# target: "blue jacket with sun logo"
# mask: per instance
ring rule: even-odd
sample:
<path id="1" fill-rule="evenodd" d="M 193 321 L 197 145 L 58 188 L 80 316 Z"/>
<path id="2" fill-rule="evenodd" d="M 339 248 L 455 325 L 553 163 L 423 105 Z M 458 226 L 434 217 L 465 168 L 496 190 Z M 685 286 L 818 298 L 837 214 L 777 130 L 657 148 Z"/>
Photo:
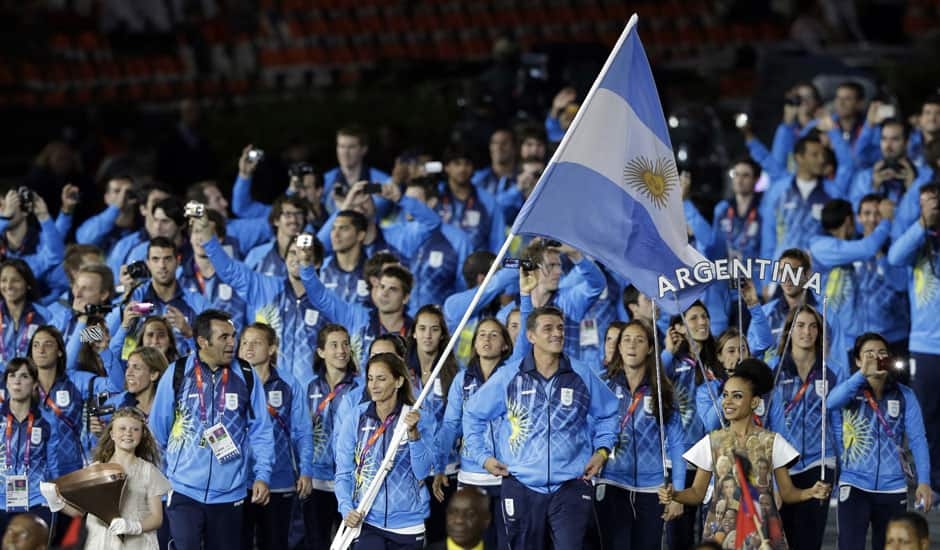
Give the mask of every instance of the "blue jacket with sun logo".
<path id="1" fill-rule="evenodd" d="M 858 371 L 832 390 L 826 403 L 832 410 L 841 411 L 842 422 L 833 426 L 840 451 L 840 484 L 849 485 L 866 491 L 885 492 L 902 492 L 907 488 L 898 446 L 909 448 L 913 456 L 918 483 L 930 484 L 930 459 L 921 409 L 913 390 L 902 384 L 886 384 L 881 399 L 877 399 L 862 372 Z M 871 397 L 892 433 L 890 435 L 869 400 L 866 391 Z"/>
<path id="2" fill-rule="evenodd" d="M 940 339 L 940 317 L 936 313 L 940 307 L 940 249 L 940 234 L 936 231 L 926 229 L 916 220 L 891 246 L 888 253 L 888 263 L 897 266 L 908 267 L 908 288 L 911 310 L 911 325 L 909 347 L 910 351 L 929 354 L 936 354 L 936 344 Z"/>
<path id="3" fill-rule="evenodd" d="M 231 259 L 216 239 L 212 238 L 204 247 L 221 281 L 231 286 L 239 296 L 247 297 L 247 322 L 262 322 L 272 327 L 278 336 L 279 365 L 297 380 L 307 380 L 313 360 L 314 346 L 319 331 L 329 320 L 314 307 L 306 295 L 299 297 L 286 277 L 266 276 L 251 270 L 244 264 Z"/>
<path id="4" fill-rule="evenodd" d="M 314 371 L 313 377 L 306 385 L 306 396 L 308 412 L 311 416 L 313 432 L 312 477 L 331 489 L 335 475 L 334 449 L 335 435 L 339 428 L 342 418 L 338 413 L 345 397 L 353 390 L 362 386 L 355 372 L 348 371 L 342 380 L 332 389 L 322 373 Z"/>
<path id="5" fill-rule="evenodd" d="M 658 416 L 654 412 L 653 404 L 658 397 L 645 382 L 632 395 L 624 372 L 620 371 L 606 380 L 618 401 L 617 427 L 617 441 L 604 468 L 601 479 L 630 490 L 644 490 L 655 489 L 663 484 L 662 456 Z M 666 419 L 665 430 L 667 461 L 671 461 L 673 486 L 678 490 L 685 488 L 686 464 L 682 456 L 686 449 L 685 437 L 677 414 L 673 410 Z"/>
<path id="6" fill-rule="evenodd" d="M 312 476 L 313 436 L 303 388 L 293 378 L 290 374 L 275 368 L 271 368 L 269 378 L 263 385 L 267 401 L 267 413 L 270 417 L 274 441 L 273 453 L 274 459 L 271 476 L 270 487 L 271 492 L 289 492 L 294 491 L 299 476 Z M 253 470 L 253 455 L 249 454 L 252 459 L 249 465 L 249 470 Z M 254 478 L 250 473 L 249 480 L 253 482 Z"/>
<path id="7" fill-rule="evenodd" d="M 275 444 L 271 417 L 267 411 L 265 389 L 255 373 L 251 395 L 237 362 L 214 372 L 202 363 L 196 364 L 195 355 L 186 359 L 184 375 L 177 393 L 174 388 L 173 366 L 160 380 L 153 402 L 149 419 L 150 428 L 165 457 L 166 475 L 175 491 L 204 504 L 230 503 L 244 499 L 250 486 L 249 479 L 264 481 L 270 486 Z M 238 452 L 238 456 L 220 461 L 204 437 L 205 431 L 219 423 L 223 424 Z M 249 472 L 249 454 L 251 455 L 253 475 Z"/>
<path id="8" fill-rule="evenodd" d="M 343 420 L 335 441 L 336 459 L 335 492 L 340 513 L 344 517 L 358 505 L 375 476 L 393 438 L 394 431 L 403 407 L 398 405 L 389 418 L 384 421 L 377 416 L 375 405 L 370 399 L 359 405 Z M 433 428 L 423 414 L 417 426 L 421 436 L 419 440 L 411 441 L 406 435 L 397 452 L 393 467 L 388 473 L 364 521 L 373 526 L 384 529 L 399 529 L 422 525 L 429 514 L 429 494 L 424 482 L 433 465 Z"/>
<path id="9" fill-rule="evenodd" d="M 508 466 L 510 473 L 529 488 L 540 493 L 556 492 L 563 483 L 581 476 L 591 456 L 600 448 L 613 449 L 616 442 L 618 401 L 612 392 L 588 365 L 561 357 L 557 372 L 546 381 L 537 370 L 532 353 L 520 360 L 503 366 L 465 403 L 463 430 L 468 460 L 481 466 L 492 456 L 484 439 L 489 421 L 505 417 L 499 428 L 496 456 Z"/>
<path id="10" fill-rule="evenodd" d="M 698 386 L 696 378 L 696 372 L 699 368 L 695 357 L 689 353 L 682 353 L 675 356 L 667 350 L 663 350 L 660 355 L 665 374 L 673 384 L 676 409 L 685 434 L 687 448 L 691 446 L 705 435 L 705 431 L 696 409 L 696 391 Z"/>

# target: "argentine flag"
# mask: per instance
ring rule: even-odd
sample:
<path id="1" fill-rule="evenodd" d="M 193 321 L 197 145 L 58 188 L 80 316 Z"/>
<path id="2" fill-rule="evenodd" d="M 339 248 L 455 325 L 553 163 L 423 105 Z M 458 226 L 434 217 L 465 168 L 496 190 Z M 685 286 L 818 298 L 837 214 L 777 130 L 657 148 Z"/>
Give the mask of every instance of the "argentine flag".
<path id="1" fill-rule="evenodd" d="M 638 16 L 634 15 L 623 32 L 535 189 L 516 219 L 511 233 L 535 234 L 562 241 L 592 256 L 632 282 L 641 292 L 653 298 L 663 311 L 675 314 L 687 307 L 704 293 L 705 285 L 700 285 L 659 296 L 659 277 L 664 276 L 678 289 L 676 271 L 707 260 L 689 244 L 676 164 L 661 105 L 648 61 L 635 28 Z"/>

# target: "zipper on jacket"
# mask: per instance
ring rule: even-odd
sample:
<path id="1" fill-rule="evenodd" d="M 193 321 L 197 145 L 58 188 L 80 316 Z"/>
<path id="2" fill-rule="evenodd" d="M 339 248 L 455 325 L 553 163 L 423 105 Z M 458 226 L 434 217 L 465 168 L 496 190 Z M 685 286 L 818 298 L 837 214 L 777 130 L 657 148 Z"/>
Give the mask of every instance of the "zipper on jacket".
<path id="1" fill-rule="evenodd" d="M 547 393 L 546 408 L 548 412 L 547 416 L 548 432 L 548 441 L 547 450 L 548 464 L 546 469 L 547 473 L 547 488 L 551 490 L 551 444 L 552 436 L 551 423 L 552 419 L 551 412 L 551 402 L 550 393 Z M 552 389 L 554 389 L 552 383 L 551 385 Z"/>
<path id="2" fill-rule="evenodd" d="M 211 400 L 212 406 L 206 408 L 211 410 L 210 422 L 215 417 L 215 380 L 216 372 L 211 372 L 211 390 L 210 394 L 213 399 Z M 212 467 L 213 460 L 209 460 L 209 470 L 206 483 L 205 496 L 204 501 L 208 504 L 208 494 L 211 483 Z M 199 368 L 198 364 L 195 368 Z"/>

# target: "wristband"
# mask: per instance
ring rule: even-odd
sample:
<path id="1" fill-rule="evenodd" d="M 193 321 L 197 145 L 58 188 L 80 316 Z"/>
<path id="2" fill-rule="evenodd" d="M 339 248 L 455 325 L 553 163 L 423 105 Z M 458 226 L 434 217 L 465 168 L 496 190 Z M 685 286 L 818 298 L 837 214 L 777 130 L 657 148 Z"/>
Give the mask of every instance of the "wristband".
<path id="1" fill-rule="evenodd" d="M 596 453 L 601 454 L 605 461 L 609 458 L 609 453 L 607 449 L 602 447 L 597 450 Z"/>

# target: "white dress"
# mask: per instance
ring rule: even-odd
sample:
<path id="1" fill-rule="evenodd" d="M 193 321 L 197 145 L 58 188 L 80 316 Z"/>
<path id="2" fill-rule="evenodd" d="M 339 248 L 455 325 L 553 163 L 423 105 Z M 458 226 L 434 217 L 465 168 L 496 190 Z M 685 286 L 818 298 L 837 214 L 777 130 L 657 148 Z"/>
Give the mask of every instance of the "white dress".
<path id="1" fill-rule="evenodd" d="M 142 459 L 136 458 L 127 470 L 127 481 L 120 511 L 123 518 L 141 521 L 150 514 L 148 499 L 155 496 L 161 496 L 167 494 L 171 488 L 170 484 L 157 467 Z M 109 535 L 107 531 L 108 526 L 95 516 L 87 514 L 86 525 L 88 533 L 85 550 L 159 550 L 156 530 L 134 536 L 125 535 L 123 543 L 118 537 Z"/>

